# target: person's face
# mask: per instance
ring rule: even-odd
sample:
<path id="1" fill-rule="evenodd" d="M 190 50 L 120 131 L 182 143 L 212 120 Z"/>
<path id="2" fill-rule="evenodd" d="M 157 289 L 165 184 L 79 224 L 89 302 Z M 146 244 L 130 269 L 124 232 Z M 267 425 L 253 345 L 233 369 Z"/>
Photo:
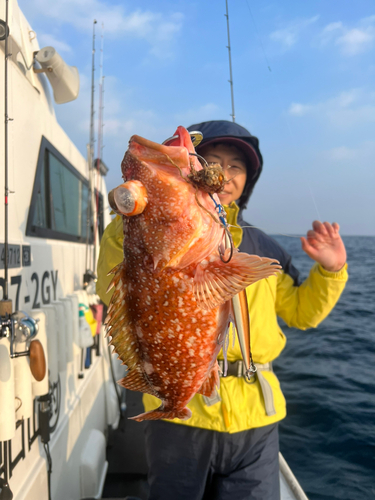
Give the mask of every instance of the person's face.
<path id="1" fill-rule="evenodd" d="M 228 205 L 232 202 L 240 198 L 245 186 L 247 174 L 245 156 L 237 147 L 223 144 L 216 145 L 208 145 L 200 149 L 200 155 L 203 156 L 208 163 L 219 163 L 222 167 L 224 169 L 227 182 L 222 193 L 218 194 L 220 201 L 223 205 Z"/>

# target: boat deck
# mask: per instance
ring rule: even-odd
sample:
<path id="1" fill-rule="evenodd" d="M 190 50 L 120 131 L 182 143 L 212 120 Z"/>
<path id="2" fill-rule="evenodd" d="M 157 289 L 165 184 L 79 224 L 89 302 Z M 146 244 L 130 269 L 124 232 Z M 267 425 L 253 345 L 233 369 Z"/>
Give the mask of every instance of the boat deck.
<path id="1" fill-rule="evenodd" d="M 142 399 L 142 394 L 137 392 L 126 391 L 126 400 L 127 408 L 125 417 L 121 419 L 118 428 L 110 434 L 107 447 L 107 460 L 109 464 L 106 480 L 102 496 L 104 498 L 119 498 L 123 499 L 127 496 L 132 496 L 137 497 L 141 500 L 148 500 L 147 467 L 144 440 L 144 422 L 136 422 L 128 419 L 127 415 L 136 415 L 143 412 Z"/>

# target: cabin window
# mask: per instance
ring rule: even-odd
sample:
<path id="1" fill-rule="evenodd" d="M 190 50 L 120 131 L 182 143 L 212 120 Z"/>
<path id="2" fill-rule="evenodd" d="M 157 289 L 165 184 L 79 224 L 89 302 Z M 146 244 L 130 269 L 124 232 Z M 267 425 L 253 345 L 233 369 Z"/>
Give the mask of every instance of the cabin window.
<path id="1" fill-rule="evenodd" d="M 54 155 L 47 151 L 49 169 L 51 208 L 51 229 L 76 236 L 82 236 L 82 227 L 81 223 L 82 215 L 82 182 L 55 157 Z"/>
<path id="2" fill-rule="evenodd" d="M 40 151 L 34 187 L 27 225 L 26 235 L 87 243 L 87 222 L 90 215 L 89 234 L 90 244 L 93 240 L 93 217 L 88 212 L 89 190 L 88 181 L 43 137 Z M 99 206 L 102 205 L 102 197 L 99 193 Z M 100 216 L 98 225 L 101 226 L 103 215 Z"/>

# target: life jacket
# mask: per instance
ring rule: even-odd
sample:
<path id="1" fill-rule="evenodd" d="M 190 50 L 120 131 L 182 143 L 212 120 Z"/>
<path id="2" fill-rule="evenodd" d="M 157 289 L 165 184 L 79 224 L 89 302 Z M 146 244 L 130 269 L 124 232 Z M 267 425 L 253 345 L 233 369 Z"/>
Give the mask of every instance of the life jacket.
<path id="1" fill-rule="evenodd" d="M 316 327 L 332 310 L 345 286 L 348 276 L 346 266 L 337 273 L 332 273 L 325 270 L 318 264 L 314 264 L 306 280 L 301 284 L 298 272 L 292 263 L 290 255 L 273 239 L 258 229 L 249 226 L 241 217 L 238 206 L 233 202 L 229 207 L 225 207 L 229 226 L 236 247 L 245 252 L 278 259 L 282 265 L 283 273 L 258 281 L 246 289 L 251 325 L 251 348 L 254 361 L 258 367 L 258 374 L 248 381 L 241 376 L 230 376 L 221 378 L 217 401 L 210 405 L 202 395 L 196 394 L 188 405 L 192 413 L 192 418 L 184 421 L 174 418 L 173 423 L 232 433 L 272 424 L 284 418 L 286 414 L 286 404 L 276 375 L 272 370 L 272 361 L 277 358 L 285 346 L 286 338 L 278 323 L 277 316 L 281 317 L 287 325 L 303 330 Z M 104 303 L 109 304 L 111 293 L 105 294 L 111 278 L 106 273 L 123 260 L 123 230 L 122 218 L 118 216 L 106 228 L 101 242 L 98 266 L 97 292 Z M 229 362 L 235 362 L 242 359 L 240 348 L 231 328 L 229 334 L 229 347 L 226 355 Z M 160 400 L 145 393 L 143 400 L 146 412 L 160 406 Z M 221 351 L 217 359 L 224 359 Z"/>

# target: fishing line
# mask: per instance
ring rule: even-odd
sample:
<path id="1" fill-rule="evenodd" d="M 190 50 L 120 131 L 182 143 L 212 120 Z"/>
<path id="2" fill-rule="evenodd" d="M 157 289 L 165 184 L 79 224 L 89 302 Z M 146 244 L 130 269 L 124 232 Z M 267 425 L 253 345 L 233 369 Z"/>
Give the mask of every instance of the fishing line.
<path id="1" fill-rule="evenodd" d="M 275 74 L 272 70 L 260 35 L 251 9 L 248 0 L 245 0 L 254 26 L 259 45 L 260 45 L 269 71 L 271 74 L 272 83 L 273 83 L 278 101 L 279 107 L 281 109 L 283 109 L 280 92 L 279 86 L 276 80 Z M 296 148 L 296 142 L 295 136 L 291 128 L 289 121 L 284 113 L 282 113 L 289 133 L 291 142 L 295 150 Z M 320 215 L 314 195 L 311 186 L 308 176 L 305 180 L 307 182 L 312 200 L 318 217 L 318 220 L 322 220 Z M 281 234 L 279 233 L 273 233 L 276 234 Z"/>
<path id="2" fill-rule="evenodd" d="M 213 202 L 214 202 L 215 208 L 222 226 L 224 229 L 228 237 L 230 245 L 230 252 L 229 256 L 227 260 L 224 259 L 225 252 L 224 250 L 224 254 L 221 250 L 221 248 L 219 245 L 219 253 L 221 261 L 226 264 L 229 263 L 233 256 L 234 250 L 234 245 L 232 236 L 228 228 L 228 224 L 226 218 L 226 213 L 222 205 L 217 203 L 212 195 L 209 192 L 209 195 Z"/>
<path id="3" fill-rule="evenodd" d="M 188 152 L 190 156 L 194 156 L 203 161 L 205 165 L 206 168 L 209 168 L 209 164 L 205 159 L 205 158 L 197 153 Z"/>
<path id="4" fill-rule="evenodd" d="M 257 226 L 242 226 L 228 225 L 228 227 L 239 228 L 237 227 L 244 228 L 248 228 L 259 229 L 269 234 L 274 235 L 279 235 L 288 237 L 292 238 L 296 238 L 300 239 L 301 237 L 302 236 L 290 235 L 286 234 L 277 232 L 266 231 L 265 229 Z"/>
<path id="5" fill-rule="evenodd" d="M 272 72 L 272 70 L 269 62 L 260 36 L 258 31 L 257 26 L 250 7 L 248 0 L 245 0 L 249 10 L 255 29 L 257 37 L 258 37 L 258 41 L 260 45 L 263 52 L 264 57 L 266 61 L 269 72 Z"/>

